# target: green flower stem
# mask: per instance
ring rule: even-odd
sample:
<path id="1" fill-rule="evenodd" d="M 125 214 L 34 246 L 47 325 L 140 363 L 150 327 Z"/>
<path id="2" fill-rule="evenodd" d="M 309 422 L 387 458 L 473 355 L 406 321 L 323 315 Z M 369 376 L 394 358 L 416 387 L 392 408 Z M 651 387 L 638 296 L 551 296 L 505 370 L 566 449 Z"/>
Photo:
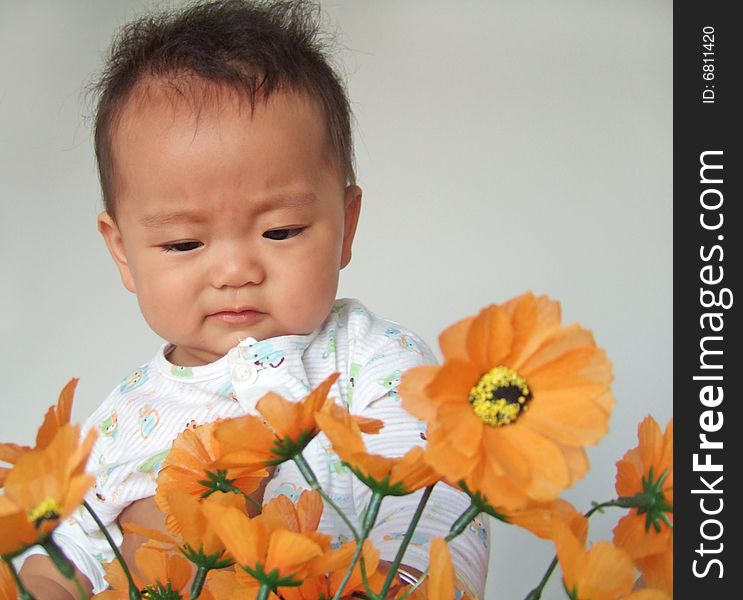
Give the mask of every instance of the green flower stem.
<path id="1" fill-rule="evenodd" d="M 300 452 L 292 458 L 299 470 L 312 489 L 319 492 L 324 501 L 334 509 L 344 522 L 351 532 L 357 544 L 360 538 L 359 533 L 342 510 L 340 508 L 321 487 L 314 473 Z"/>
<path id="2" fill-rule="evenodd" d="M 141 595 L 134 582 L 130 571 L 125 561 L 118 548 L 111 537 L 107 529 L 103 524 L 100 519 L 87 501 L 83 501 L 83 505 L 94 520 L 106 539 L 113 551 L 115 556 L 119 563 L 127 579 L 129 587 L 129 596 L 130 600 L 141 600 Z"/>
<path id="3" fill-rule="evenodd" d="M 468 508 L 458 517 L 452 525 L 449 534 L 443 539 L 447 543 L 451 542 L 456 537 L 465 531 L 466 528 L 473 519 L 482 512 L 482 507 L 473 501 Z"/>
<path id="4" fill-rule="evenodd" d="M 207 479 L 198 481 L 198 483 L 209 489 L 200 496 L 205 499 L 217 491 L 222 492 L 231 492 L 241 495 L 255 507 L 260 511 L 263 506 L 245 492 L 236 486 L 232 484 L 233 479 L 227 479 L 227 469 L 218 469 L 215 471 L 205 471 Z"/>
<path id="5" fill-rule="evenodd" d="M 257 501 L 247 493 L 235 486 L 231 484 L 224 486 L 226 491 L 228 491 L 242 495 L 242 496 L 256 508 L 261 511 L 263 507 L 262 504 Z"/>
<path id="6" fill-rule="evenodd" d="M 549 579 L 554 571 L 558 563 L 557 555 L 552 560 L 540 582 L 537 587 L 530 591 L 524 600 L 540 600 L 542 592 Z M 587 518 L 590 518 L 594 513 L 603 509 L 603 508 L 615 506 L 623 506 L 616 500 L 612 500 L 595 505 L 583 515 Z"/>
<path id="7" fill-rule="evenodd" d="M 342 581 L 337 591 L 332 600 L 340 600 L 342 593 L 350 578 L 354 568 L 362 552 L 363 545 L 367 538 L 376 521 L 384 496 L 378 492 L 373 492 L 372 496 L 362 518 L 362 524 L 363 530 L 360 538 L 357 542 L 357 546 L 351 561 Z"/>
<path id="8" fill-rule="evenodd" d="M 256 597 L 256 600 L 267 600 L 268 598 L 269 592 L 271 591 L 269 585 L 265 583 L 261 583 L 261 585 Z"/>
<path id="9" fill-rule="evenodd" d="M 36 598 L 27 591 L 20 578 L 14 566 L 10 560 L 7 560 L 6 563 L 15 581 L 16 585 L 19 595 L 20 600 L 36 600 Z"/>
<path id="10" fill-rule="evenodd" d="M 362 554 L 359 560 L 362 582 L 366 592 L 365 598 L 367 597 L 372 600 L 376 600 L 377 596 L 371 589 L 368 579 L 368 576 L 366 570 L 365 560 Z"/>
<path id="11" fill-rule="evenodd" d="M 63 552 L 50 536 L 40 543 L 40 544 L 48 554 L 50 558 L 61 574 L 67 579 L 73 579 L 75 576 L 75 567 L 64 554 Z"/>
<path id="12" fill-rule="evenodd" d="M 415 512 L 388 573 L 382 588 L 379 594 L 384 599 L 394 579 L 396 573 L 402 561 L 405 552 L 412 538 L 414 532 L 423 513 L 424 509 L 433 490 L 433 485 L 427 487 L 421 497 Z"/>
<path id="13" fill-rule="evenodd" d="M 556 567 L 558 563 L 557 555 L 552 560 L 540 582 L 537 587 L 530 591 L 524 600 L 540 600 L 542 591 Z"/>
<path id="14" fill-rule="evenodd" d="M 205 580 L 207 574 L 209 569 L 201 565 L 198 565 L 196 574 L 193 582 L 191 587 L 190 596 L 190 600 L 196 600 L 200 596 Z"/>

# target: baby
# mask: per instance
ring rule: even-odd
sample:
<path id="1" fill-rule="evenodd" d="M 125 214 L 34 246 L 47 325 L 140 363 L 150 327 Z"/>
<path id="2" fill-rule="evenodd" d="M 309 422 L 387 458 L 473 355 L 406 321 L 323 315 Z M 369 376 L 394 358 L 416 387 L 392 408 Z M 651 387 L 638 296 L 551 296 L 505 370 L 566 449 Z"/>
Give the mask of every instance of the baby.
<path id="1" fill-rule="evenodd" d="M 152 501 L 157 473 L 175 437 L 186 427 L 254 411 L 257 400 L 270 389 L 296 401 L 333 372 L 342 373 L 329 395 L 355 413 L 384 420 L 386 428 L 366 441 L 370 451 L 397 457 L 422 440 L 423 426 L 402 409 L 396 389 L 404 370 L 435 360 L 423 341 L 396 323 L 377 318 L 356 300 L 335 300 L 340 270 L 349 264 L 363 194 L 355 183 L 349 105 L 344 87 L 329 64 L 318 41 L 314 7 L 301 3 L 259 4 L 225 1 L 198 5 L 177 14 L 147 18 L 129 25 L 117 40 L 100 81 L 95 143 L 105 208 L 97 223 L 126 288 L 136 294 L 143 316 L 153 331 L 167 341 L 152 360 L 133 371 L 86 421 L 83 432 L 96 427 L 100 435 L 88 466 L 97 482 L 87 498 L 117 542 L 130 550 L 138 541 L 122 535 L 118 524 L 125 518 L 152 526 Z M 102 564 L 114 557 L 89 515 L 81 511 L 54 534 L 94 593 L 106 588 Z M 340 462 L 322 434 L 304 452 L 325 490 L 357 522 L 369 493 Z M 465 495 L 443 485 L 438 485 L 403 562 L 413 570 L 425 570 L 428 539 L 446 534 L 451 523 L 469 504 Z M 451 547 L 459 584 L 472 596 L 482 597 L 488 555 L 485 523 L 479 519 Z M 383 559 L 391 562 L 417 505 L 418 495 L 385 499 L 372 539 Z M 45 557 L 34 555 L 25 562 L 21 575 L 40 598 L 74 597 L 74 586 L 60 580 Z M 263 494 L 263 503 L 282 493 L 295 500 L 307 485 L 292 463 L 286 463 L 275 471 Z M 351 534 L 332 510 L 326 510 L 319 528 L 341 543 Z"/>

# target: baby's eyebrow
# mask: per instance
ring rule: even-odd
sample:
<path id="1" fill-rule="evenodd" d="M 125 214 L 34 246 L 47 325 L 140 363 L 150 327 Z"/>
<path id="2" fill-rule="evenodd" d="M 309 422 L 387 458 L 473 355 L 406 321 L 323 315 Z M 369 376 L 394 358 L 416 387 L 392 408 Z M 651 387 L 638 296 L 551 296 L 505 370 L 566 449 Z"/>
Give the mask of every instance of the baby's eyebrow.
<path id="1" fill-rule="evenodd" d="M 266 212 L 270 210 L 285 208 L 297 208 L 307 206 L 318 202 L 317 196 L 313 193 L 302 193 L 298 194 L 277 194 L 261 200 L 255 203 L 254 208 L 257 212 Z"/>
<path id="2" fill-rule="evenodd" d="M 191 211 L 179 211 L 167 213 L 159 213 L 143 216 L 140 221 L 145 227 L 155 228 L 169 225 L 187 223 L 200 223 L 205 221 L 205 215 Z"/>
<path id="3" fill-rule="evenodd" d="M 255 215 L 273 210 L 291 208 L 298 208 L 318 203 L 318 197 L 313 193 L 302 193 L 300 194 L 283 194 L 271 196 L 253 203 L 251 207 Z M 140 221 L 145 227 L 155 228 L 186 223 L 202 223 L 208 220 L 208 215 L 200 211 L 182 210 L 178 211 L 157 213 L 143 216 Z"/>

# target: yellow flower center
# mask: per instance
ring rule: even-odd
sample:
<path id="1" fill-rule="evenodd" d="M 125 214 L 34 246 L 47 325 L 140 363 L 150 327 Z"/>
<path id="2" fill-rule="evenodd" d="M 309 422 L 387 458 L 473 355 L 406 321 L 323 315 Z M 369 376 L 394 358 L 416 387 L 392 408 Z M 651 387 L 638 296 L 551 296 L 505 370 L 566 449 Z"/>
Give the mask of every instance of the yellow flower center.
<path id="1" fill-rule="evenodd" d="M 45 521 L 58 519 L 62 513 L 62 507 L 56 499 L 51 497 L 47 497 L 38 505 L 28 512 L 27 518 L 29 522 L 33 523 L 37 528 Z"/>
<path id="2" fill-rule="evenodd" d="M 485 373 L 470 391 L 469 399 L 474 411 L 485 424 L 498 427 L 509 424 L 517 420 L 521 413 L 528 408 L 527 404 L 532 396 L 525 379 L 515 371 L 504 366 L 498 366 Z"/>

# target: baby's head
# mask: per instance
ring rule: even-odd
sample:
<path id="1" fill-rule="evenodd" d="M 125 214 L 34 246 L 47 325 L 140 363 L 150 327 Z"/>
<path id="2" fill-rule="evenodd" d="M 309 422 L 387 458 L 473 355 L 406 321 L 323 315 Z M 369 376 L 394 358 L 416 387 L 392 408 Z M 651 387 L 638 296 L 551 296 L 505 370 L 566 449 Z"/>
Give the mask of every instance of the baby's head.
<path id="1" fill-rule="evenodd" d="M 173 16 L 150 18 L 128 25 L 116 42 L 101 80 L 95 140 L 105 207 L 98 224 L 127 289 L 136 293 L 142 313 L 153 330 L 175 346 L 169 360 L 183 366 L 211 363 L 247 336 L 260 339 L 283 335 L 308 333 L 320 326 L 329 314 L 337 289 L 339 272 L 349 261 L 362 196 L 353 172 L 350 112 L 345 90 L 319 47 L 314 7 L 300 3 L 260 4 L 236 1 L 203 4 Z"/>

